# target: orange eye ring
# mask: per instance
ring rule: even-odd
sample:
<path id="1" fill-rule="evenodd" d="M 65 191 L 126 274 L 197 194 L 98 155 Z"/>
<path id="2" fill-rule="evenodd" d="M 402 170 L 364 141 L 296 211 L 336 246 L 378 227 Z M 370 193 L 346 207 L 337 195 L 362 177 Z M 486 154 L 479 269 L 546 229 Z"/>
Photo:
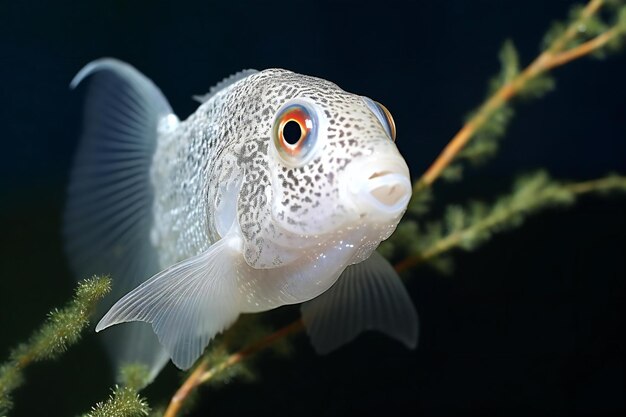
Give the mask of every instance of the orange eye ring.
<path id="1" fill-rule="evenodd" d="M 280 144 L 284 151 L 294 156 L 300 153 L 309 133 L 309 128 L 306 127 L 308 122 L 310 123 L 309 119 L 304 118 L 299 115 L 289 114 L 279 122 L 278 132 Z"/>
<path id="2" fill-rule="evenodd" d="M 390 139 L 395 142 L 396 138 L 396 127 L 395 122 L 391 114 L 387 108 L 382 104 L 367 97 L 362 97 L 362 98 L 366 105 L 370 110 L 376 117 L 381 125 L 384 129 Z"/>
<path id="3" fill-rule="evenodd" d="M 374 101 L 381 109 L 387 121 L 387 122 L 390 132 L 391 139 L 395 142 L 396 138 L 396 132 L 397 134 L 395 122 L 389 110 L 382 104 L 380 102 Z"/>
<path id="4" fill-rule="evenodd" d="M 286 106 L 279 112 L 275 120 L 273 130 L 274 144 L 280 156 L 290 165 L 300 165 L 311 152 L 316 141 L 317 127 L 317 120 L 314 112 L 308 108 L 308 105 L 298 103 L 294 103 Z"/>

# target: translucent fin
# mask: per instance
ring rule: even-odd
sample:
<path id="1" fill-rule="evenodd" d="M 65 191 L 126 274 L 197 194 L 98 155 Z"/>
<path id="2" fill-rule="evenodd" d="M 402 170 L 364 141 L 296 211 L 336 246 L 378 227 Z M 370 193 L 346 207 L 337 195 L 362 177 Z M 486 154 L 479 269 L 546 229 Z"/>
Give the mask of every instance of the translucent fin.
<path id="1" fill-rule="evenodd" d="M 229 76 L 210 88 L 209 92 L 203 95 L 195 95 L 191 98 L 201 103 L 205 103 L 207 101 L 220 91 L 229 86 L 242 79 L 246 78 L 251 75 L 259 72 L 258 70 L 250 69 L 245 69 Z"/>
<path id="2" fill-rule="evenodd" d="M 411 349 L 417 347 L 418 331 L 418 317 L 414 306 L 401 280 L 391 265 L 376 251 L 367 260 L 348 267 L 331 288 L 313 300 L 303 303 L 301 309 L 303 321 L 307 332 L 316 351 L 321 354 L 326 354 L 349 342 L 364 330 L 377 330 L 401 342 Z"/>
<path id="3" fill-rule="evenodd" d="M 239 312 L 237 277 L 239 261 L 241 254 L 228 236 L 210 247 L 207 251 L 179 263 L 155 275 L 118 301 L 101 320 L 96 327 L 97 332 L 115 324 L 131 321 L 143 321 L 151 324 L 160 342 L 166 349 L 175 365 L 182 369 L 190 368 L 214 336 L 232 324 L 238 316 Z"/>
<path id="4" fill-rule="evenodd" d="M 113 281 L 113 291 L 101 307 L 105 310 L 116 300 L 159 270 L 156 252 L 149 239 L 152 222 L 153 191 L 150 179 L 150 168 L 156 143 L 157 127 L 162 120 L 172 119 L 171 109 L 159 89 L 148 79 L 128 64 L 112 59 L 101 59 L 86 65 L 70 83 L 73 88 L 86 78 L 90 78 L 85 105 L 83 131 L 71 174 L 64 220 L 65 248 L 77 280 L 96 274 L 111 274 Z M 162 349 L 150 328 L 144 325 L 145 329 L 134 331 L 128 329 L 103 337 L 116 367 L 124 363 L 139 362 L 147 365 L 154 377 L 165 363 Z"/>
<path id="5" fill-rule="evenodd" d="M 169 356 L 166 351 L 159 342 L 150 324 L 141 322 L 133 322 L 121 326 L 117 326 L 104 333 L 98 335 L 104 341 L 108 352 L 112 352 L 118 371 L 125 363 L 137 363 L 146 365 L 149 371 L 147 383 L 151 383 L 157 376 L 169 360 Z"/>

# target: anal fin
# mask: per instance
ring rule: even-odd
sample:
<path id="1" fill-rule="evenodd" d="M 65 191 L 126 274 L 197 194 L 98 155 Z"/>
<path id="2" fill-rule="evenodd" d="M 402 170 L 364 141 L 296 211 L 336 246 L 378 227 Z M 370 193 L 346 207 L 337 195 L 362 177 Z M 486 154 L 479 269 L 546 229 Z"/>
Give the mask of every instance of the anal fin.
<path id="1" fill-rule="evenodd" d="M 418 337 L 418 317 L 414 306 L 400 278 L 391 265 L 376 251 L 368 259 L 360 263 L 347 267 L 334 285 L 328 290 L 317 297 L 302 304 L 301 311 L 306 330 L 316 351 L 321 354 L 326 354 L 351 341 L 364 331 L 373 330 L 379 331 L 401 342 L 410 348 L 416 348 Z"/>

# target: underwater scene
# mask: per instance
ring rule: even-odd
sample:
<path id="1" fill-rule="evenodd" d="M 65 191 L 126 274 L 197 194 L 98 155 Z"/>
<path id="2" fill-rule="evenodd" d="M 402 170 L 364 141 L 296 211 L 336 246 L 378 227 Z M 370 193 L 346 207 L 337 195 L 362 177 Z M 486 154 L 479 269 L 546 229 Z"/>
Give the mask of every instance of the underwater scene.
<path id="1" fill-rule="evenodd" d="M 624 283 L 626 279 L 626 1 L 616 0 L 280 1 L 60 1 L 50 2 L 0 2 L 0 116 L 3 150 L 0 154 L 0 260 L 0 416 L 317 416 L 624 415 Z"/>

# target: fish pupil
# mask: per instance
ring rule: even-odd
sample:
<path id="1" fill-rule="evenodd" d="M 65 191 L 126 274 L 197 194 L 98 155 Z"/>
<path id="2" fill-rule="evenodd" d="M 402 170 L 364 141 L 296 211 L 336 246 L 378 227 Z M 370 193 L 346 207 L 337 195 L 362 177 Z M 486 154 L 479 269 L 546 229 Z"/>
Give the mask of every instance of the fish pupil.
<path id="1" fill-rule="evenodd" d="M 301 138 L 302 134 L 302 130 L 300 124 L 294 120 L 290 120 L 284 125 L 283 130 L 283 137 L 286 143 L 290 145 L 295 145 Z"/>

